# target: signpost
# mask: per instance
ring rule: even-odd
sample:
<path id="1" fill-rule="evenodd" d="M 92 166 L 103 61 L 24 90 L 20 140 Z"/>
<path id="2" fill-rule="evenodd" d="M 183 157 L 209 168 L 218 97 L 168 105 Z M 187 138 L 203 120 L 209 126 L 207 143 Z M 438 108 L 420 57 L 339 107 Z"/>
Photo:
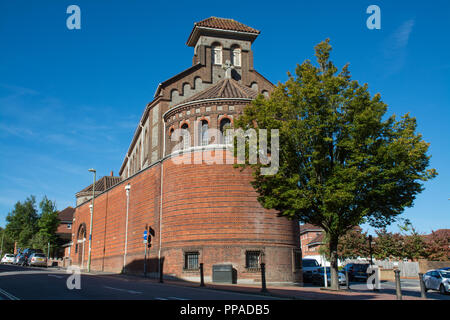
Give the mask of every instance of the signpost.
<path id="1" fill-rule="evenodd" d="M 147 269 L 147 248 L 148 236 L 147 225 L 146 225 L 143 236 L 144 240 L 143 242 L 144 244 L 145 249 L 144 254 L 144 277 L 146 277 Z"/>

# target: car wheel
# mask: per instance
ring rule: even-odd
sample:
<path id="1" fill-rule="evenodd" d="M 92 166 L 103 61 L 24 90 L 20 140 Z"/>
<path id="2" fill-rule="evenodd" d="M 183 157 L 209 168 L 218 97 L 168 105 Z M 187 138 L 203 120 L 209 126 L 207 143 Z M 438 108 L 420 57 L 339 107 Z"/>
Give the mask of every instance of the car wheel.
<path id="1" fill-rule="evenodd" d="M 446 294 L 446 292 L 443 284 L 441 284 L 439 288 L 440 295 L 441 294 Z"/>

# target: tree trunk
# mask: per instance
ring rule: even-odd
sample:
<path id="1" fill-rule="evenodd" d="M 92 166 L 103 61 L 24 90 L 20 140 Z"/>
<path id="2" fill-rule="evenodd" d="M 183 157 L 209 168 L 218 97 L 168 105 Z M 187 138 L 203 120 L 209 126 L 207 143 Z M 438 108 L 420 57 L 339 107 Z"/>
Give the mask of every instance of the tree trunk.
<path id="1" fill-rule="evenodd" d="M 330 248 L 330 261 L 331 267 L 330 265 L 331 277 L 331 286 L 330 288 L 334 290 L 339 290 L 338 273 L 338 256 L 337 252 L 338 244 L 338 240 L 332 237 L 330 237 L 329 250 Z"/>

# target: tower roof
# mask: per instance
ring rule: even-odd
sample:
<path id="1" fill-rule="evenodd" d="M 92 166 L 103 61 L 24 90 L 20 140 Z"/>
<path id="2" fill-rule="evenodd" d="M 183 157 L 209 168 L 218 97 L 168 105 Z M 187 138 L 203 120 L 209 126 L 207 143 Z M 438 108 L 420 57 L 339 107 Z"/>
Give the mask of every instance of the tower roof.
<path id="1" fill-rule="evenodd" d="M 195 46 L 201 32 L 207 30 L 211 31 L 215 31 L 224 34 L 235 33 L 245 34 L 247 38 L 253 42 L 256 38 L 260 31 L 232 19 L 213 17 L 211 17 L 195 23 L 187 42 L 187 46 Z"/>
<path id="2" fill-rule="evenodd" d="M 233 19 L 222 18 L 214 17 L 215 16 L 208 18 L 196 23 L 195 22 L 195 26 L 204 27 L 227 30 L 238 31 L 243 32 L 247 32 L 259 34 L 261 32 L 260 31 L 250 27 L 237 21 Z"/>
<path id="3" fill-rule="evenodd" d="M 121 182 L 121 177 L 109 176 L 105 176 L 95 182 L 95 192 L 102 192 Z M 92 193 L 93 189 L 93 184 L 90 185 L 79 192 L 76 194 L 85 193 Z"/>
<path id="4" fill-rule="evenodd" d="M 178 104 L 185 104 L 190 103 L 196 101 L 216 99 L 234 99 L 232 98 L 253 100 L 257 97 L 258 93 L 252 89 L 245 86 L 239 83 L 235 80 L 231 78 L 225 78 L 209 88 L 196 94 Z"/>

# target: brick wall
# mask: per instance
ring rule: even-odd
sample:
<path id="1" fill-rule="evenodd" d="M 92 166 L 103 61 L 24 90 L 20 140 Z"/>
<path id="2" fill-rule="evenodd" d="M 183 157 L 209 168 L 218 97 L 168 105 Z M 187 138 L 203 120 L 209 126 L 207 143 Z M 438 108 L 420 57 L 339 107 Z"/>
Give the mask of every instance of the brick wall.
<path id="1" fill-rule="evenodd" d="M 159 237 L 162 237 L 161 256 L 164 260 L 164 273 L 180 278 L 189 278 L 199 273 L 184 270 L 184 251 L 196 251 L 200 253 L 200 262 L 204 263 L 205 277 L 211 277 L 212 264 L 231 263 L 237 271 L 238 280 L 260 280 L 260 273 L 245 269 L 245 254 L 247 250 L 256 250 L 264 252 L 267 272 L 267 281 L 301 281 L 301 273 L 294 269 L 293 250 L 299 248 L 299 227 L 297 222 L 278 216 L 276 212 L 263 209 L 257 200 L 257 195 L 250 184 L 251 172 L 247 170 L 242 172 L 231 165 L 213 164 L 176 164 L 169 158 L 163 162 L 163 194 L 161 235 L 159 228 L 160 192 L 160 163 L 142 171 L 95 198 L 93 226 L 91 269 L 118 272 L 122 271 L 124 250 L 126 217 L 126 201 L 125 184 L 131 184 L 129 206 L 127 272 L 139 273 L 143 271 L 144 246 L 142 236 L 146 224 L 150 224 L 156 233 L 149 253 L 148 272 L 158 272 Z M 80 226 L 83 222 L 87 227 L 87 239 L 89 234 L 89 223 L 90 215 L 88 202 L 76 208 L 73 243 L 77 242 L 77 234 Z M 79 254 L 73 248 L 71 255 L 73 263 L 80 264 Z M 88 259 L 88 240 L 85 241 L 84 266 Z"/>

